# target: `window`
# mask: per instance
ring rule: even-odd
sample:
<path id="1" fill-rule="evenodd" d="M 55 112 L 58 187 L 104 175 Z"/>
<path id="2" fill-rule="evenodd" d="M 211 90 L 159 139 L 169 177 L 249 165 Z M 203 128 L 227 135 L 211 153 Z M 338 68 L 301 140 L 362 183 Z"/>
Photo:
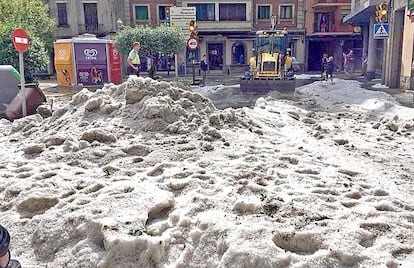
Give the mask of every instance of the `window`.
<path id="1" fill-rule="evenodd" d="M 293 5 L 280 5 L 280 13 L 279 15 L 280 19 L 293 19 Z"/>
<path id="2" fill-rule="evenodd" d="M 315 21 L 314 32 L 327 32 L 332 31 L 331 27 L 332 27 L 333 18 L 333 14 L 329 13 L 315 13 Z"/>
<path id="3" fill-rule="evenodd" d="M 84 11 L 85 31 L 91 33 L 98 33 L 99 31 L 98 17 L 97 8 L 97 3 L 83 3 Z"/>
<path id="4" fill-rule="evenodd" d="M 134 19 L 138 21 L 145 21 L 149 20 L 148 6 L 144 5 L 135 5 L 134 8 L 135 14 Z"/>
<path id="5" fill-rule="evenodd" d="M 257 8 L 257 19 L 260 20 L 266 20 L 270 19 L 270 9 L 271 9 L 269 5 L 258 5 Z"/>
<path id="6" fill-rule="evenodd" d="M 246 4 L 219 4 L 219 20 L 222 21 L 246 21 Z"/>
<path id="7" fill-rule="evenodd" d="M 196 7 L 196 15 L 197 21 L 214 21 L 215 19 L 215 4 L 206 4 L 202 3 L 204 4 L 189 4 L 186 6 L 191 7 Z"/>
<path id="8" fill-rule="evenodd" d="M 343 9 L 342 11 L 341 9 L 341 23 L 343 23 L 343 21 L 344 17 L 345 17 L 351 13 L 351 10 L 347 10 Z"/>
<path id="9" fill-rule="evenodd" d="M 164 20 L 166 19 L 167 9 L 169 9 L 170 6 L 160 5 L 158 7 L 158 19 L 160 20 Z"/>
<path id="10" fill-rule="evenodd" d="M 68 26 L 67 10 L 66 3 L 57 3 L 57 10 L 58 26 Z"/>

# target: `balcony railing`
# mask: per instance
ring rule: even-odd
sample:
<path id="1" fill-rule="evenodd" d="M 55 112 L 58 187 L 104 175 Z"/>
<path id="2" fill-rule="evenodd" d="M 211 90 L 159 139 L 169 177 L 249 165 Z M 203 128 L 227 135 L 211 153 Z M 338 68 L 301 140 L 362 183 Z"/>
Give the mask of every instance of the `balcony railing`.
<path id="1" fill-rule="evenodd" d="M 83 34 L 84 33 L 98 34 L 104 32 L 104 25 L 102 24 L 79 24 L 79 33 Z"/>
<path id="2" fill-rule="evenodd" d="M 314 33 L 323 32 L 332 32 L 336 29 L 334 29 L 334 24 L 332 23 L 328 23 L 325 25 L 322 24 L 318 22 L 315 22 L 314 25 Z"/>
<path id="3" fill-rule="evenodd" d="M 349 1 L 339 0 L 314 0 L 313 5 L 312 5 L 314 8 L 319 7 L 327 7 L 344 6 L 351 6 L 351 2 L 348 0 Z"/>

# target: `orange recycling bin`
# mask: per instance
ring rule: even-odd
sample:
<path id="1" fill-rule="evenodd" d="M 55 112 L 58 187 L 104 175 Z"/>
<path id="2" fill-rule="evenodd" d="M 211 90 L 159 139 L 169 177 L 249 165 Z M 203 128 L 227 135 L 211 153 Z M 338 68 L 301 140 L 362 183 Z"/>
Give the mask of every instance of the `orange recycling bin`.
<path id="1" fill-rule="evenodd" d="M 61 85 L 72 86 L 86 86 L 101 85 L 108 82 L 117 83 L 122 83 L 122 73 L 120 56 L 112 40 L 106 39 L 100 39 L 93 35 L 86 34 L 70 39 L 63 39 L 57 40 L 54 44 L 54 48 L 55 56 L 54 60 L 58 83 Z"/>

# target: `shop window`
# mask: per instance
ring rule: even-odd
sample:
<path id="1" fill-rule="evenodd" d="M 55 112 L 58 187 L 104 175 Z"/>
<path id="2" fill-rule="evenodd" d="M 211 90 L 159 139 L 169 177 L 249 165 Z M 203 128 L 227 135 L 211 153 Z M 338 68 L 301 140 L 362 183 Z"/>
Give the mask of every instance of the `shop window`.
<path id="1" fill-rule="evenodd" d="M 235 64 L 246 64 L 245 49 L 245 47 L 243 43 L 239 41 L 239 42 L 234 43 L 232 47 L 232 63 Z"/>
<path id="2" fill-rule="evenodd" d="M 246 21 L 246 4 L 238 3 L 236 4 L 219 4 L 219 20 L 222 21 Z"/>
<path id="3" fill-rule="evenodd" d="M 186 51 L 186 55 L 187 63 L 191 64 L 192 62 L 193 64 L 193 61 L 196 63 L 200 61 L 199 49 L 193 50 L 191 50 L 187 49 Z"/>

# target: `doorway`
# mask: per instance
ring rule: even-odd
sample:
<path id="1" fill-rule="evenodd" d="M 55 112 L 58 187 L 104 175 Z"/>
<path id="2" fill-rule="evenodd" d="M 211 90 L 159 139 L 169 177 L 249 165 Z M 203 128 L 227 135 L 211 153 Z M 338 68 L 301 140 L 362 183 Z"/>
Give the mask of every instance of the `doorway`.
<path id="1" fill-rule="evenodd" d="M 208 55 L 209 69 L 212 70 L 222 70 L 223 68 L 223 57 L 224 53 L 223 48 L 224 47 L 223 43 L 208 43 L 207 46 Z"/>
<path id="2" fill-rule="evenodd" d="M 86 32 L 93 33 L 97 33 L 98 31 L 98 20 L 97 7 L 97 3 L 85 3 L 83 4 L 84 8 L 85 30 Z"/>

